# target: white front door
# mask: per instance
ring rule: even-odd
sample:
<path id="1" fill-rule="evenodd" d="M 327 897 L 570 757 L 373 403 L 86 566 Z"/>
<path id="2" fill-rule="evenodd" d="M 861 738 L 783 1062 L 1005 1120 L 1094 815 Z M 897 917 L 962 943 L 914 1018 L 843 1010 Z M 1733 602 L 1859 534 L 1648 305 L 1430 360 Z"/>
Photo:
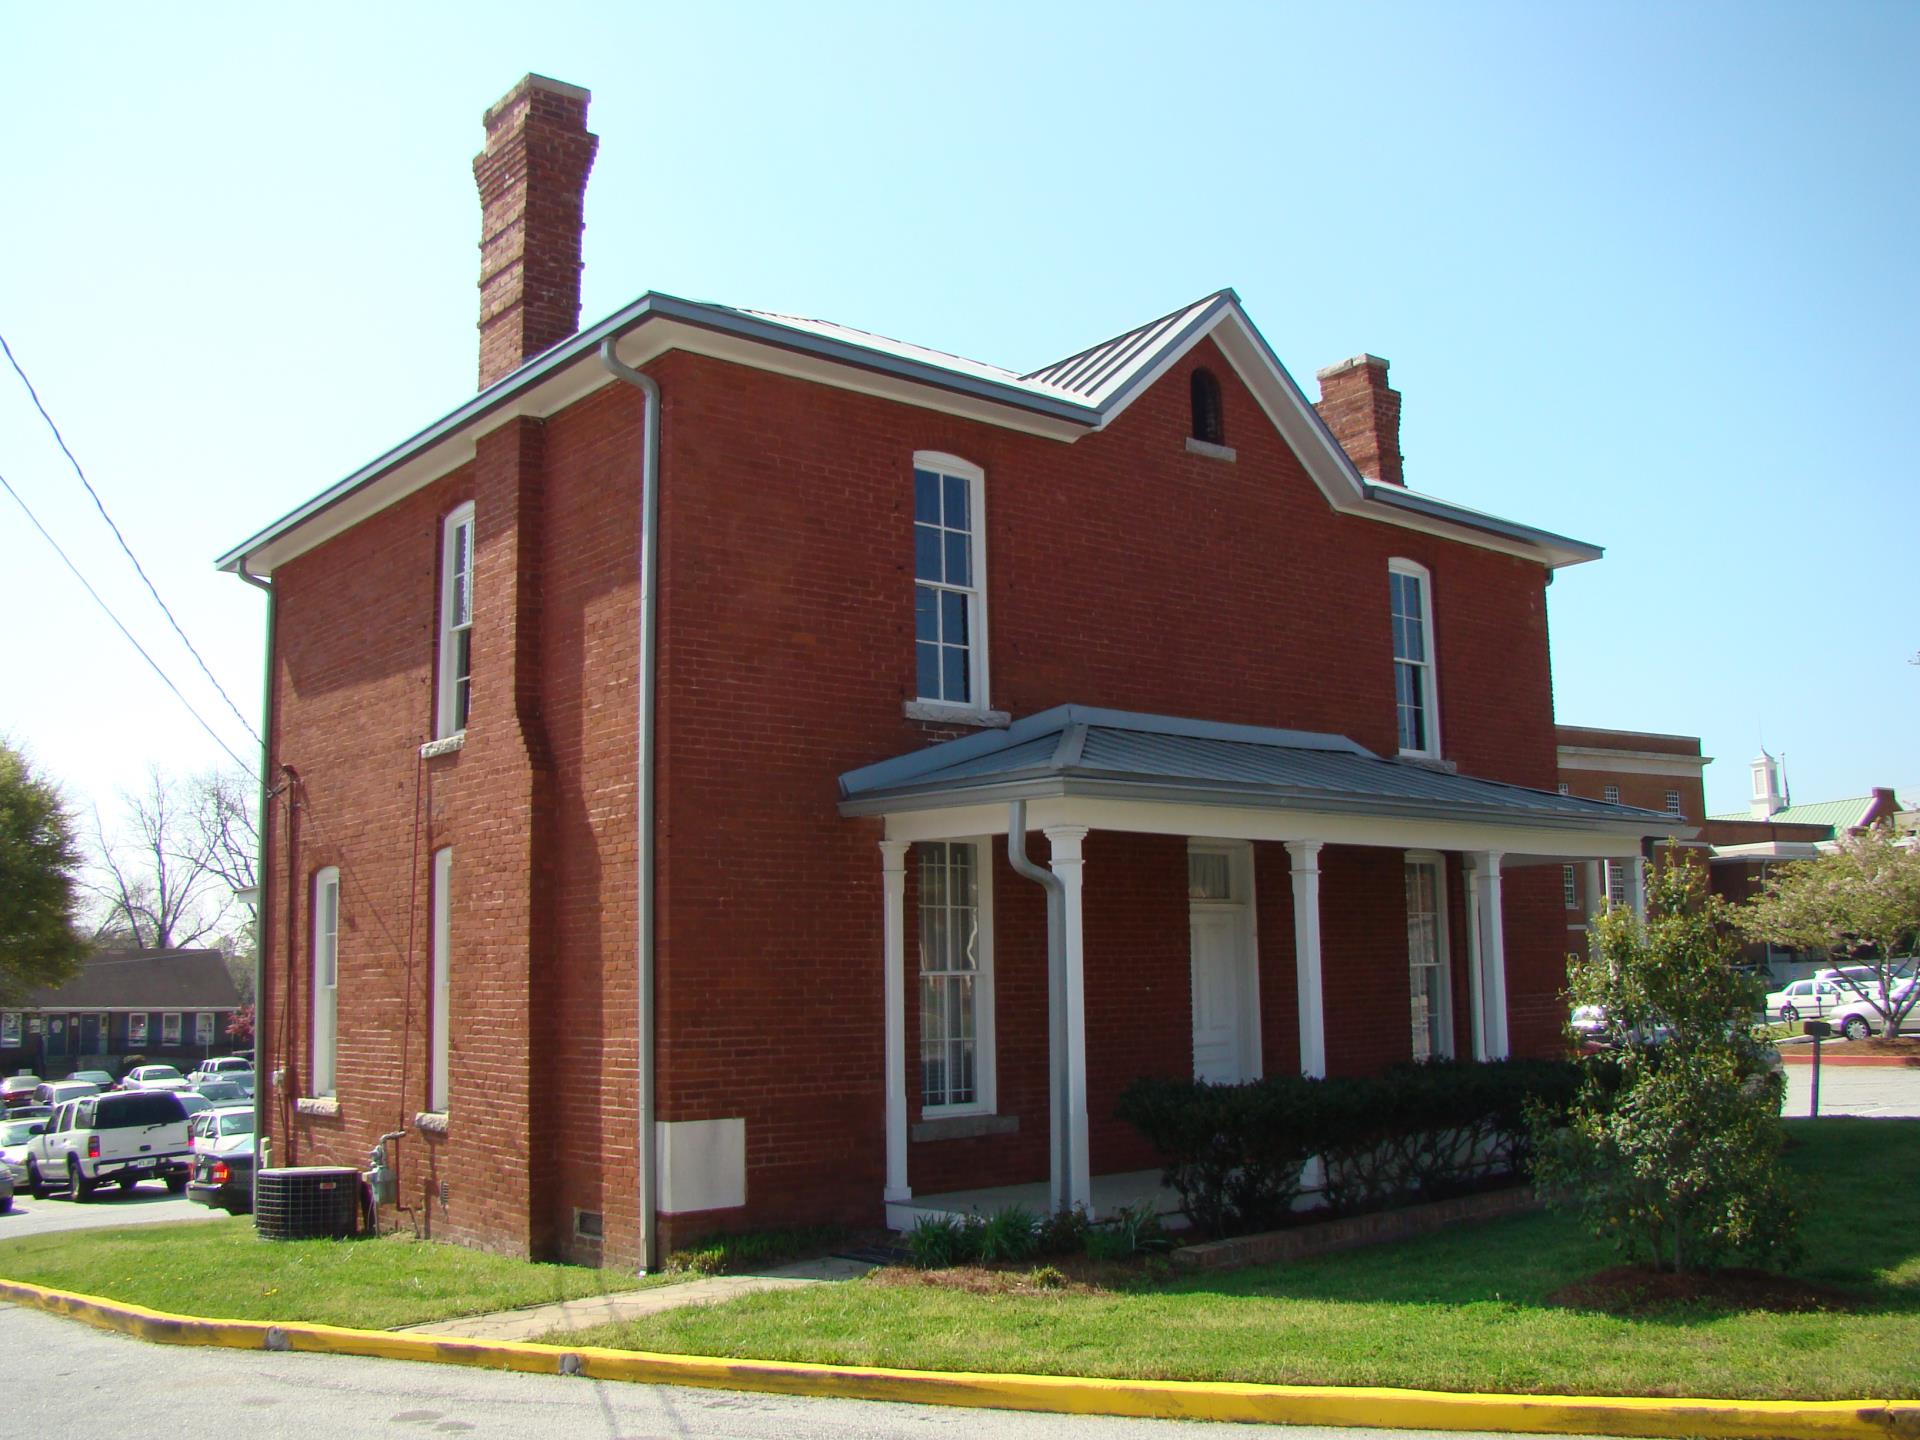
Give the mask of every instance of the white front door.
<path id="1" fill-rule="evenodd" d="M 1193 1050 L 1195 1079 L 1218 1083 L 1236 1083 L 1251 1077 L 1245 1042 L 1244 983 L 1246 967 L 1242 944 L 1242 913 L 1239 907 L 1205 907 L 1194 905 L 1191 912 Z"/>

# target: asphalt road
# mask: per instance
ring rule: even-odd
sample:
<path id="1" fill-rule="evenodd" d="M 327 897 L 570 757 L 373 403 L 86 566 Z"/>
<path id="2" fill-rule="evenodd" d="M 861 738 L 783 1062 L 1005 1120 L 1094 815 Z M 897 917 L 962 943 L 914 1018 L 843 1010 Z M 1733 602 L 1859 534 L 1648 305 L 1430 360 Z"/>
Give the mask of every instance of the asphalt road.
<path id="1" fill-rule="evenodd" d="M 0 1305 L 0 1351 L 17 1358 L 32 1382 L 8 1387 L 7 1434 L 121 1433 L 153 1440 L 201 1440 L 210 1433 L 244 1434 L 251 1440 L 312 1440 L 315 1434 L 366 1436 L 454 1435 L 519 1440 L 679 1440 L 957 1440 L 978 1435 L 1031 1440 L 1274 1440 L 1273 1427 L 1065 1416 L 792 1397 L 527 1375 L 360 1358 L 157 1346 L 25 1309 Z M 1285 1431 L 1290 1440 L 1420 1440 L 1433 1432 L 1301 1428 Z"/>
<path id="2" fill-rule="evenodd" d="M 224 1213 L 169 1194 L 160 1182 L 144 1182 L 125 1194 L 115 1187 L 98 1193 L 87 1203 L 75 1204 L 66 1199 L 63 1190 L 44 1200 L 35 1200 L 24 1190 L 17 1191 L 11 1211 L 0 1213 L 0 1242 L 22 1236 L 70 1230 L 122 1226 L 130 1224 L 226 1218 Z"/>

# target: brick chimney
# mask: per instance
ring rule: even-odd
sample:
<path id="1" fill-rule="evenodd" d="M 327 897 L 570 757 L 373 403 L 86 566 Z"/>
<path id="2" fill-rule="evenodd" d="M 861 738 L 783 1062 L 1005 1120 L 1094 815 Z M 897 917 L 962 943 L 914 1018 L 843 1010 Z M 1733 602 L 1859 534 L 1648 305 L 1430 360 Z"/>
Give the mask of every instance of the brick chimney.
<path id="1" fill-rule="evenodd" d="M 479 388 L 485 388 L 536 355 L 575 334 L 579 323 L 584 194 L 598 139 L 585 129 L 590 91 L 531 73 L 485 113 L 486 145 L 472 163 L 483 214 L 481 243 Z"/>
<path id="2" fill-rule="evenodd" d="M 1405 486 L 1399 439 L 1401 394 L 1387 385 L 1388 360 L 1363 353 L 1317 371 L 1322 397 L 1315 408 L 1360 472 L 1369 479 Z"/>

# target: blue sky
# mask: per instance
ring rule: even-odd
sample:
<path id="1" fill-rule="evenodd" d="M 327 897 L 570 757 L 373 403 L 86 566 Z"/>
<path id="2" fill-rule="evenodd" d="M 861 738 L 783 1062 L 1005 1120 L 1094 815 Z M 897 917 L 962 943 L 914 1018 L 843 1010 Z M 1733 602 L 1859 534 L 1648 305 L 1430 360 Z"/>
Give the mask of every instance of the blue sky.
<path id="1" fill-rule="evenodd" d="M 1228 284 L 1297 378 L 1364 349 L 1392 360 L 1411 486 L 1607 546 L 1605 561 L 1560 572 L 1550 592 L 1558 714 L 1569 722 L 1702 735 L 1712 808 L 1740 808 L 1755 747 L 1785 750 L 1797 799 L 1832 798 L 1891 783 L 1919 795 L 1920 617 L 1908 596 L 1918 522 L 1916 356 L 1920 7 L 1893 4 L 1616 6 L 822 5 L 5 8 L 0 45 L 16 62 L 0 100 L 5 227 L 0 326 L 155 580 L 243 710 L 259 708 L 262 597 L 210 568 L 211 557 L 462 400 L 474 386 L 478 211 L 469 170 L 484 108 L 530 69 L 590 87 L 601 148 L 588 194 L 584 320 L 650 289 L 825 317 L 1024 370 Z M 8 617 L 0 726 L 84 801 L 135 781 L 149 761 L 191 770 L 221 758 L 0 494 L 0 612 Z M 231 746 L 250 743 L 154 612 L 9 372 L 0 371 L 0 468 Z"/>

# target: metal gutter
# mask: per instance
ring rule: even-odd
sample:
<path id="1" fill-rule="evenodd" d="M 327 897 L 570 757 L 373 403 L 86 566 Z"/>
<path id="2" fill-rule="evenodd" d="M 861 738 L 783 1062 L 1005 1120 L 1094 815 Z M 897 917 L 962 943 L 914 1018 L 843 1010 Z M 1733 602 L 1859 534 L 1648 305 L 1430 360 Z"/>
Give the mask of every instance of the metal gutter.
<path id="1" fill-rule="evenodd" d="M 641 390 L 645 402 L 641 482 L 639 689 L 636 743 L 638 772 L 636 836 L 638 900 L 636 974 L 637 1010 L 637 1182 L 639 1193 L 640 1257 L 643 1274 L 658 1267 L 656 1108 L 657 1008 L 655 1002 L 655 715 L 657 684 L 657 600 L 660 389 L 653 379 L 619 361 L 613 337 L 608 336 L 599 351 L 600 363 L 618 380 Z"/>
<path id="2" fill-rule="evenodd" d="M 1603 547 L 1484 513 L 1398 486 L 1363 479 L 1363 491 L 1367 499 L 1430 518 L 1448 521 L 1538 546 L 1563 550 L 1585 561 L 1602 559 L 1605 552 Z"/>

